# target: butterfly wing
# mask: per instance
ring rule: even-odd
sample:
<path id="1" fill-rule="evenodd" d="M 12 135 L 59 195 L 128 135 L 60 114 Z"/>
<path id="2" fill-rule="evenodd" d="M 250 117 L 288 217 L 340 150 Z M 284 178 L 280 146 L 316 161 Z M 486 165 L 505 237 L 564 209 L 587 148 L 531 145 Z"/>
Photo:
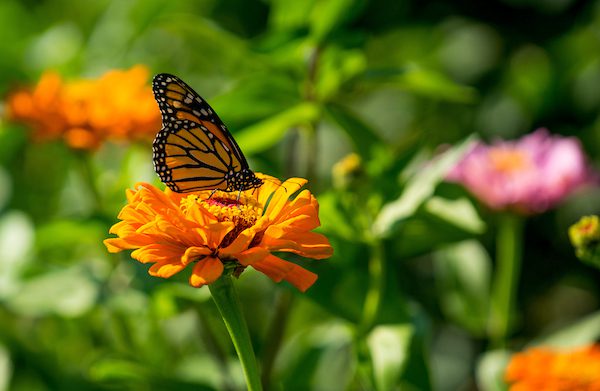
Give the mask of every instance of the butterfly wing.
<path id="1" fill-rule="evenodd" d="M 244 155 L 226 127 L 211 107 L 190 87 L 178 77 L 164 73 L 156 75 L 153 81 L 153 91 L 163 117 L 163 127 L 156 137 L 153 144 L 153 158 L 155 170 L 163 182 L 175 192 L 184 192 L 211 189 L 229 190 L 236 187 L 232 184 L 238 173 L 251 173 Z"/>

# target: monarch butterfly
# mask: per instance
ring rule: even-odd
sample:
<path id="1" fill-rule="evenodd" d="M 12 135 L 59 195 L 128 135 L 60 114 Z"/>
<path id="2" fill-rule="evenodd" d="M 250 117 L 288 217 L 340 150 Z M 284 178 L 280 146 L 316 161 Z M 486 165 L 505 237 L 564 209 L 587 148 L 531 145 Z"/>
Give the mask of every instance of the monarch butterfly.
<path id="1" fill-rule="evenodd" d="M 162 128 L 153 141 L 153 157 L 154 169 L 160 178 L 171 190 L 182 193 L 203 190 L 241 191 L 259 187 L 263 184 L 263 180 L 257 177 L 251 170 L 241 150 L 229 131 L 211 107 L 190 87 L 178 77 L 164 73 L 155 76 L 153 80 L 153 92 L 162 114 Z"/>

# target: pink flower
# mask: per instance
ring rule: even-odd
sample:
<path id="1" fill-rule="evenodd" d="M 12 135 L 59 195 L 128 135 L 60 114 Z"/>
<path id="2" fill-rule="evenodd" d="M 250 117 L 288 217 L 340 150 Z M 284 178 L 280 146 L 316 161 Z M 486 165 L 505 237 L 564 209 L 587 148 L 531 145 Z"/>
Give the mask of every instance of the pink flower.
<path id="1" fill-rule="evenodd" d="M 454 168 L 446 179 L 461 183 L 473 194 L 489 207 L 496 210 L 511 210 L 526 214 L 542 212 L 554 206 L 581 186 L 595 181 L 595 177 L 588 165 L 579 140 L 575 138 L 550 135 L 546 129 L 540 129 L 515 141 L 498 141 L 491 145 L 478 143 Z"/>

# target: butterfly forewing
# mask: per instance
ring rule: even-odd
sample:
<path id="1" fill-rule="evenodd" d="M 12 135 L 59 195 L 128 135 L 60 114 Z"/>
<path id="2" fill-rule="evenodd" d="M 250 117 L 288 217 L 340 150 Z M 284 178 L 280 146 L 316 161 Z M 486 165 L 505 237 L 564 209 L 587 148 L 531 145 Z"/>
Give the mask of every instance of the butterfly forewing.
<path id="1" fill-rule="evenodd" d="M 154 77 L 153 90 L 163 118 L 163 127 L 157 135 L 153 144 L 153 157 L 155 169 L 162 181 L 173 190 L 177 192 L 186 192 L 211 189 L 218 189 L 227 191 L 247 189 L 260 186 L 261 182 L 249 168 L 246 159 L 226 127 L 214 111 L 191 87 L 175 76 L 167 74 L 160 74 Z"/>

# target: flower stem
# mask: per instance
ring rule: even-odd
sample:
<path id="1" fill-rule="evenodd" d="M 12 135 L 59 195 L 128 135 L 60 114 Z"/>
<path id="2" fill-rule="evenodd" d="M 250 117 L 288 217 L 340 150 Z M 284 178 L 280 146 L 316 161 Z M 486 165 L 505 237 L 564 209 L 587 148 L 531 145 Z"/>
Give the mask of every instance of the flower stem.
<path id="1" fill-rule="evenodd" d="M 500 216 L 497 235 L 496 252 L 496 259 L 497 267 L 492 294 L 492 302 L 490 318 L 490 333 L 494 347 L 499 348 L 505 347 L 508 334 L 509 334 L 512 322 L 511 315 L 512 315 L 520 271 L 522 255 L 522 238 L 523 224 L 522 219 L 518 216 L 506 213 Z"/>
<path id="2" fill-rule="evenodd" d="M 243 316 L 239 299 L 233 285 L 232 276 L 224 273 L 218 280 L 209 285 L 210 292 L 224 321 L 233 343 L 242 367 L 248 391 L 261 391 L 262 389 L 258 367 L 251 341 L 247 325 Z"/>
<path id="3" fill-rule="evenodd" d="M 369 275 L 369 287 L 364 301 L 362 322 L 360 326 L 361 334 L 369 331 L 376 321 L 377 315 L 378 315 L 385 286 L 385 263 L 383 245 L 381 242 L 376 242 L 371 245 L 371 254 L 368 265 Z"/>

